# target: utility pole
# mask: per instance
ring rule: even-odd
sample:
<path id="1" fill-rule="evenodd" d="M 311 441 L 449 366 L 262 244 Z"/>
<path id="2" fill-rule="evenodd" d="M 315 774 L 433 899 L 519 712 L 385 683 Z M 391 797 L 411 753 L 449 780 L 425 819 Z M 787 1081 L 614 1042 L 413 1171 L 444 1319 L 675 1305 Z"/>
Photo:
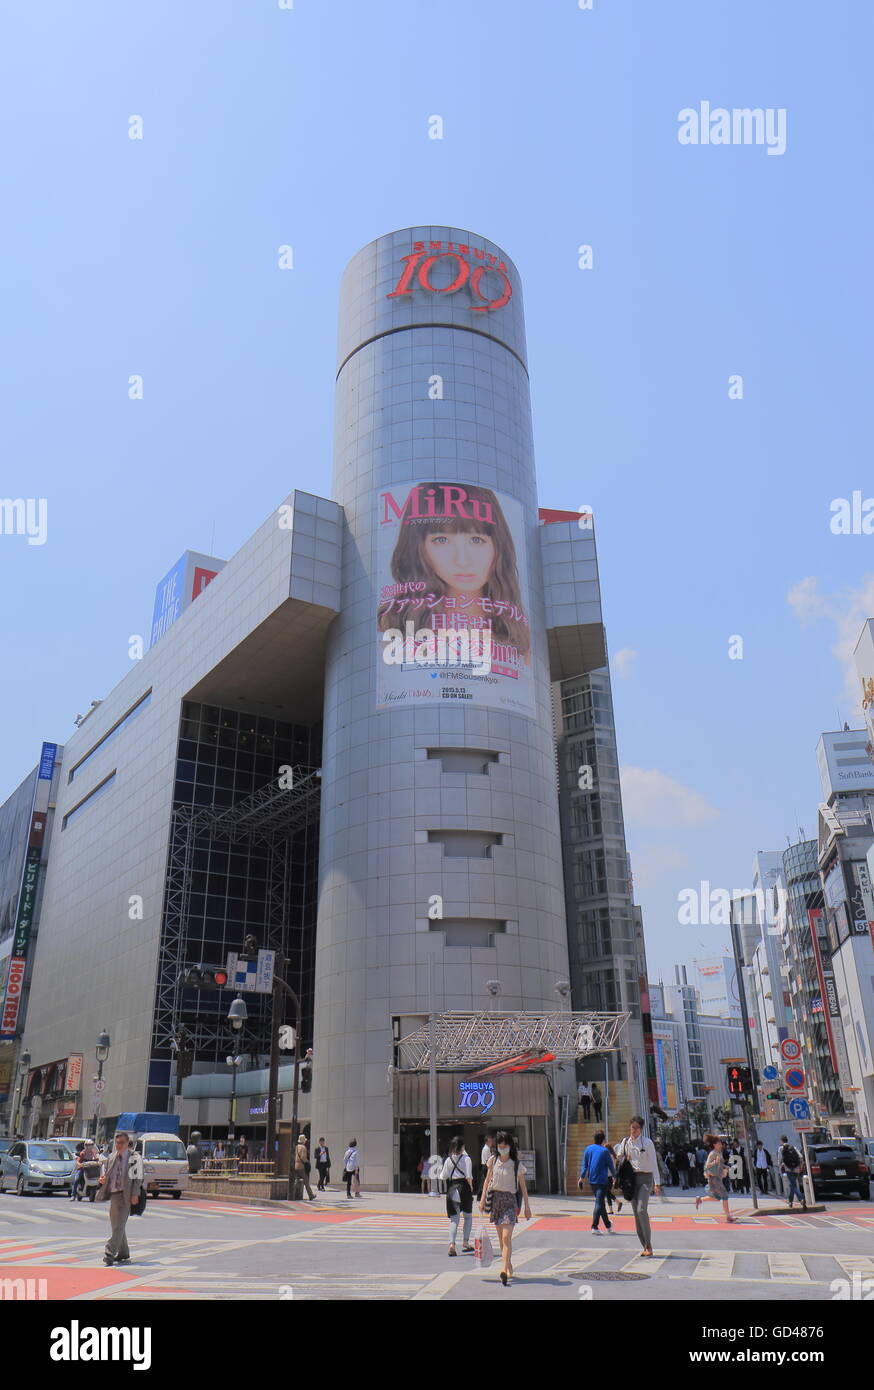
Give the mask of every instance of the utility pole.
<path id="1" fill-rule="evenodd" d="M 435 1156 L 439 1157 L 437 1142 L 438 1108 L 437 1104 L 436 1037 L 433 990 L 433 952 L 428 955 L 429 1042 L 429 1102 L 430 1152 L 428 1161 L 429 1175 L 429 1195 L 435 1196 L 439 1195 L 435 1170 L 433 1164 Z"/>

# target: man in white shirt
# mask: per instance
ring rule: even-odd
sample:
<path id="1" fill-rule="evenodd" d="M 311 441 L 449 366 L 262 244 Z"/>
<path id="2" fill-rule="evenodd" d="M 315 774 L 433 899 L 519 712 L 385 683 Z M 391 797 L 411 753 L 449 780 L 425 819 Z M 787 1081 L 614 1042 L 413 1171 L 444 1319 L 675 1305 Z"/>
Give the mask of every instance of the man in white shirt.
<path id="1" fill-rule="evenodd" d="M 583 1111 L 583 1119 L 584 1123 L 588 1123 L 590 1118 L 590 1112 L 592 1100 L 591 1092 L 588 1085 L 585 1081 L 581 1081 L 578 1086 L 579 1103 Z"/>

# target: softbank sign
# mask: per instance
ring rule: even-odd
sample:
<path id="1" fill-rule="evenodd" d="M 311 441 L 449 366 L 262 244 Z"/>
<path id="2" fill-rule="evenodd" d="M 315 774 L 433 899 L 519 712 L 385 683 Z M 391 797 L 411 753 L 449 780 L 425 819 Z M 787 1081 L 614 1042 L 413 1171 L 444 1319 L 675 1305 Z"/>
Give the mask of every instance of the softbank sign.
<path id="1" fill-rule="evenodd" d="M 432 294 L 453 294 L 466 286 L 473 301 L 471 307 L 474 312 L 487 312 L 503 307 L 511 298 L 512 288 L 504 261 L 480 248 L 473 248 L 463 243 L 432 241 L 427 245 L 422 241 L 414 242 L 412 252 L 400 260 L 404 268 L 395 287 L 386 297 L 390 298 L 411 295 L 417 287 Z"/>

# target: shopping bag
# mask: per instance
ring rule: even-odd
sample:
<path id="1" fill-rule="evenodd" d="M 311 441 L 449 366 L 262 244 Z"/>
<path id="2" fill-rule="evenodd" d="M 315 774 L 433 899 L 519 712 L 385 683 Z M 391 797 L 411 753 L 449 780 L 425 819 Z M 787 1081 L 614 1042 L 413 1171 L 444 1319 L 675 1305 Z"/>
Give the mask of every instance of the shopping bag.
<path id="1" fill-rule="evenodd" d="M 492 1242 L 486 1231 L 485 1223 L 481 1223 L 476 1234 L 474 1243 L 475 1259 L 475 1268 L 484 1269 L 489 1267 L 494 1257 Z"/>

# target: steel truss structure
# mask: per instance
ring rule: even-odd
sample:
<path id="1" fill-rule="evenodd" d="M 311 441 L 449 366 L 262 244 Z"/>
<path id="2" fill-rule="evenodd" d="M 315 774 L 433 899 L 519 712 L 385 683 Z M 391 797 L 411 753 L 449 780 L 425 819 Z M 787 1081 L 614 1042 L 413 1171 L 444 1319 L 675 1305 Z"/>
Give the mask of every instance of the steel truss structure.
<path id="1" fill-rule="evenodd" d="M 436 1014 L 434 1021 L 434 1051 L 436 1068 L 446 1069 L 484 1065 L 514 1056 L 528 1049 L 541 1049 L 553 1055 L 557 1061 L 573 1061 L 588 1055 L 616 1050 L 622 1030 L 631 1012 L 459 1012 Z M 401 1068 L 405 1070 L 428 1069 L 431 1057 L 430 1027 L 427 1022 L 397 1043 Z"/>
<path id="2" fill-rule="evenodd" d="M 230 807 L 176 806 L 172 815 L 152 1046 L 154 1050 L 176 1047 L 182 989 L 179 978 L 187 961 L 189 907 L 192 888 L 194 850 L 219 840 L 257 844 L 268 847 L 267 898 L 267 940 L 259 944 L 286 955 L 290 908 L 289 842 L 292 836 L 318 820 L 320 811 L 321 771 L 297 765 L 292 770 L 288 789 L 272 782 Z M 222 1045 L 228 1040 L 226 1020 L 205 1018 L 185 1023 L 196 1050 Z M 237 1037 L 241 1050 L 263 1051 L 263 1039 L 245 1027 Z"/>

